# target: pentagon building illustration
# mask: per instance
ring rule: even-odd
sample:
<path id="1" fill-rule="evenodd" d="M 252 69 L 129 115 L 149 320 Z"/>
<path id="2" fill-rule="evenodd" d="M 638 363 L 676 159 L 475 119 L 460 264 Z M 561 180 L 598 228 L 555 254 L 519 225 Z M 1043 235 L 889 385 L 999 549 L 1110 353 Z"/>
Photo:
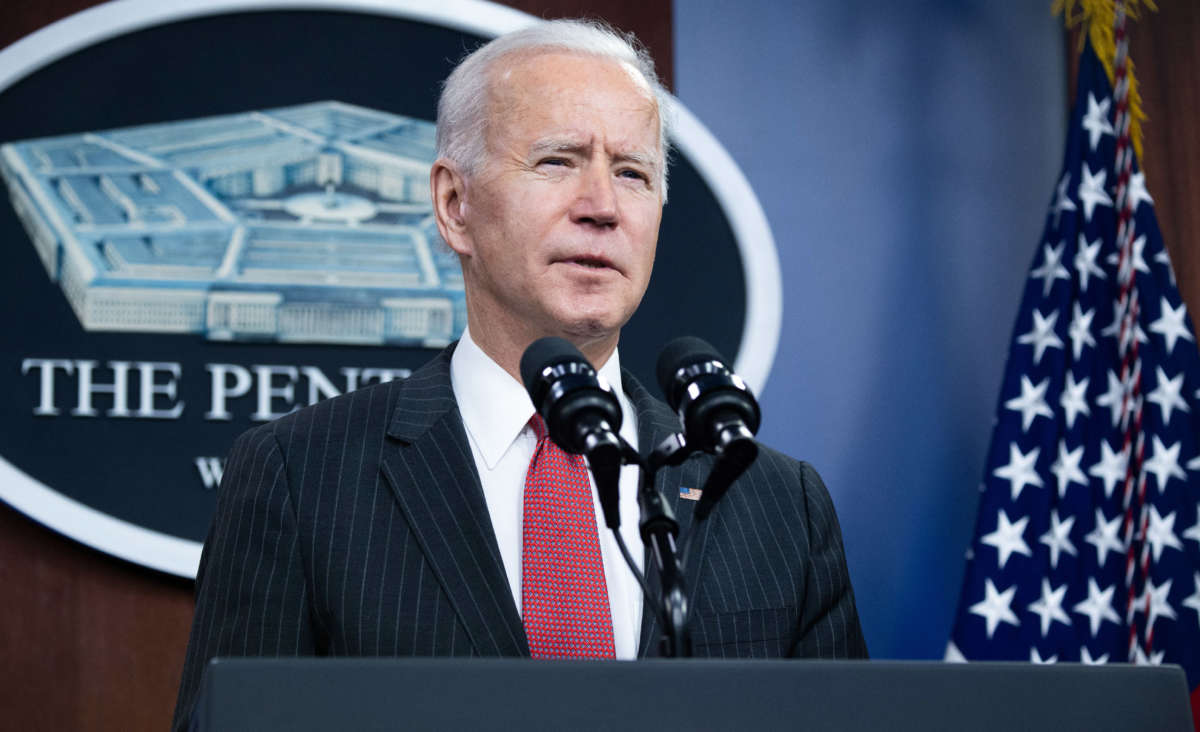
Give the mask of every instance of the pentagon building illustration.
<path id="1" fill-rule="evenodd" d="M 57 281 L 85 330 L 204 334 L 208 339 L 442 346 L 460 335 L 466 322 L 462 275 L 456 256 L 442 243 L 433 219 L 427 180 L 436 145 L 434 124 L 331 100 L 278 109 L 15 142 L 0 147 L 0 168 L 16 211 L 52 281 Z"/>

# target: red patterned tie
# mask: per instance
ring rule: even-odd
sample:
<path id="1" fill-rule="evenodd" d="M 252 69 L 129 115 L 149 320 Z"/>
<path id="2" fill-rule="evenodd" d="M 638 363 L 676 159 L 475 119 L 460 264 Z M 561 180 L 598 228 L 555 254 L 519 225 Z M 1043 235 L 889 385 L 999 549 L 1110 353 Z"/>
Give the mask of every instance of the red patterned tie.
<path id="1" fill-rule="evenodd" d="M 587 469 L 581 456 L 567 454 L 549 439 L 544 421 L 536 413 L 529 423 L 539 439 L 527 474 L 524 498 L 522 581 L 523 618 L 532 656 L 536 658 L 615 658 L 612 622 Z"/>

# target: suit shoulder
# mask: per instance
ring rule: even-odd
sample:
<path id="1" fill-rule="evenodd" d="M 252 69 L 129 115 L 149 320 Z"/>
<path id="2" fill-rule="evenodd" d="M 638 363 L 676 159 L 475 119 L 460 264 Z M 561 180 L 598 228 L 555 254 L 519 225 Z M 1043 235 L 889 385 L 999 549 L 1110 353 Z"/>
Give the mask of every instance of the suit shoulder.
<path id="1" fill-rule="evenodd" d="M 300 440 L 305 443 L 334 432 L 343 433 L 343 439 L 356 430 L 354 426 L 377 421 L 386 422 L 402 380 L 393 380 L 368 386 L 306 406 L 269 422 L 248 429 L 238 437 L 234 445 L 256 443 L 272 438 L 283 447 Z"/>
<path id="2" fill-rule="evenodd" d="M 807 461 L 799 460 L 777 450 L 760 444 L 759 455 L 753 469 L 769 471 L 777 478 L 784 478 L 786 484 L 792 487 L 806 491 L 811 490 L 826 491 L 824 483 L 815 467 Z"/>

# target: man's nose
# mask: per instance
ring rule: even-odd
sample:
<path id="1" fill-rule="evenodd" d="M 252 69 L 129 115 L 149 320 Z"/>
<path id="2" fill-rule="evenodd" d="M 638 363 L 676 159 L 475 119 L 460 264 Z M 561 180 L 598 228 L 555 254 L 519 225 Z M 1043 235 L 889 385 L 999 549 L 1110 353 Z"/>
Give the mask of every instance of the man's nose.
<path id="1" fill-rule="evenodd" d="M 579 191 L 571 210 L 572 220 L 577 223 L 606 228 L 615 227 L 618 221 L 618 208 L 616 191 L 612 174 L 607 165 L 592 164 L 587 166 L 581 178 Z"/>

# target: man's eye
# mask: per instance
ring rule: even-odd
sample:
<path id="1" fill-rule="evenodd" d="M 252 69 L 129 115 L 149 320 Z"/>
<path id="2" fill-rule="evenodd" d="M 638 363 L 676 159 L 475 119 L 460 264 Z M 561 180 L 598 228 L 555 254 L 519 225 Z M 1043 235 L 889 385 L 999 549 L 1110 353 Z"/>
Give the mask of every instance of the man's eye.
<path id="1" fill-rule="evenodd" d="M 618 174 L 622 177 L 636 180 L 647 181 L 649 180 L 647 175 L 639 170 L 631 169 L 624 169 Z"/>
<path id="2" fill-rule="evenodd" d="M 546 158 L 539 161 L 538 165 L 567 166 L 570 162 L 564 158 Z"/>

